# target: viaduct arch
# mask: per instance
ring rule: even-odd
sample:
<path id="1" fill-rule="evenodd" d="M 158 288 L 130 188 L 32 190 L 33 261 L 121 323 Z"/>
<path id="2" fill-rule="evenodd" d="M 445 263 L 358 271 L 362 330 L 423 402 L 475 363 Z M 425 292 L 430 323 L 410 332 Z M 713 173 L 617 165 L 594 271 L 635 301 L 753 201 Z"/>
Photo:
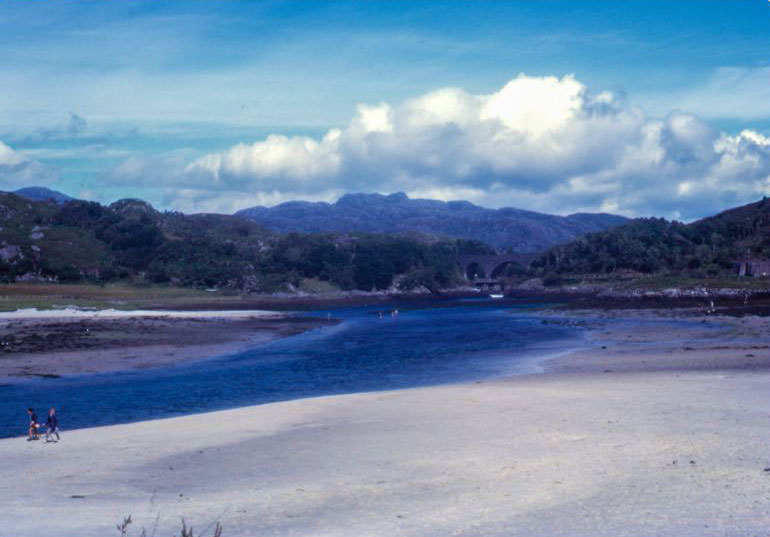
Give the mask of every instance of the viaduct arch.
<path id="1" fill-rule="evenodd" d="M 494 280 L 506 264 L 518 264 L 525 268 L 539 255 L 535 253 L 515 253 L 513 254 L 491 255 L 469 255 L 459 256 L 458 261 L 467 279 L 472 281 L 481 279 L 488 280 Z"/>

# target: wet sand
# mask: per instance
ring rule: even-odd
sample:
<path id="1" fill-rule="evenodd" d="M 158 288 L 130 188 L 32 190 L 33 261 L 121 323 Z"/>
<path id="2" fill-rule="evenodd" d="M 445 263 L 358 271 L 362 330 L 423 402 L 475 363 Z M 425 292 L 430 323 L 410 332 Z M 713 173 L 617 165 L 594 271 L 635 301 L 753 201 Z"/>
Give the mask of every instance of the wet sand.
<path id="1" fill-rule="evenodd" d="M 260 344 L 315 328 L 333 321 L 304 317 L 297 317 L 284 313 L 265 311 L 174 312 L 168 311 L 108 311 L 95 312 L 20 312 L 16 314 L 0 313 L 0 380 L 6 381 L 27 377 L 53 377 L 65 375 L 98 373 L 158 367 L 192 362 L 238 352 Z"/>
<path id="2" fill-rule="evenodd" d="M 548 364 L 548 370 L 553 373 L 581 373 L 691 371 L 770 371 L 770 317 L 750 315 L 741 317 L 729 315 L 704 315 L 699 309 L 641 310 L 609 311 L 583 310 L 570 312 L 569 322 L 583 324 L 591 329 L 588 335 L 589 348 L 573 352 L 565 359 L 555 360 Z M 554 312 L 552 322 L 561 323 L 564 312 Z"/>
<path id="3" fill-rule="evenodd" d="M 519 536 L 619 537 L 624 536 L 766 536 L 770 524 L 770 434 L 770 373 L 765 320 L 751 317 L 713 326 L 689 315 L 686 323 L 663 321 L 648 311 L 629 323 L 606 322 L 600 314 L 581 319 L 592 326 L 592 348 L 548 362 L 546 374 L 476 383 L 305 399 L 177 418 L 66 432 L 56 445 L 13 439 L 0 440 L 0 482 L 14 484 L 0 488 L 1 530 L 15 536 L 110 535 L 124 515 L 132 514 L 134 535 L 143 526 L 158 536 L 177 534 L 182 516 L 202 533 L 218 519 L 224 526 L 224 537 L 239 536 Z"/>

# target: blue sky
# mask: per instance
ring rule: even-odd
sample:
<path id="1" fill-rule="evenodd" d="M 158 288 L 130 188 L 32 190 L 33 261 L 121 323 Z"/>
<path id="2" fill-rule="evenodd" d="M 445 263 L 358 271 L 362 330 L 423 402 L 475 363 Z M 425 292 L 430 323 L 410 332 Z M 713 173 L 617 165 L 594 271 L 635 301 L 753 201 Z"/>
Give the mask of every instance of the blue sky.
<path id="1" fill-rule="evenodd" d="M 487 206 L 517 206 L 558 213 L 604 209 L 630 215 L 657 215 L 690 219 L 770 192 L 770 3 L 763 1 L 569 1 L 517 2 L 62 2 L 6 1 L 0 4 L 0 189 L 36 183 L 105 203 L 126 196 L 144 197 L 162 209 L 227 212 L 255 204 L 271 204 L 294 198 L 332 200 L 347 191 L 407 191 L 410 195 L 468 199 Z"/>

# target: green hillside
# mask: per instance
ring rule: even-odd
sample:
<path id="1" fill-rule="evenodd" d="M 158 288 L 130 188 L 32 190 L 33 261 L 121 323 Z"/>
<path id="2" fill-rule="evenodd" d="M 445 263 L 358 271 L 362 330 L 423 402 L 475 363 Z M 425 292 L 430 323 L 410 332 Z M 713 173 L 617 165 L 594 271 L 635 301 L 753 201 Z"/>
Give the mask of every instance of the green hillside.
<path id="1" fill-rule="evenodd" d="M 725 211 L 717 215 L 688 224 L 660 219 L 638 219 L 613 229 L 587 235 L 575 241 L 551 249 L 532 264 L 533 270 L 541 274 L 609 274 L 621 272 L 655 273 L 670 272 L 691 277 L 710 277 L 732 273 L 736 261 L 747 259 L 770 259 L 770 200 L 765 198 L 757 202 Z"/>
<path id="2" fill-rule="evenodd" d="M 237 216 L 208 214 L 186 215 L 174 212 L 159 212 L 142 200 L 121 200 L 108 206 L 77 200 L 57 204 L 52 201 L 32 201 L 10 193 L 0 193 L 0 282 L 30 281 L 155 283 L 189 287 L 216 287 L 263 293 L 287 290 L 387 289 L 394 284 L 405 290 L 421 286 L 431 289 L 454 285 L 463 279 L 455 259 L 463 253 L 490 251 L 485 245 L 461 240 L 437 240 L 417 235 L 351 234 L 281 234 L 265 230 L 254 222 Z"/>

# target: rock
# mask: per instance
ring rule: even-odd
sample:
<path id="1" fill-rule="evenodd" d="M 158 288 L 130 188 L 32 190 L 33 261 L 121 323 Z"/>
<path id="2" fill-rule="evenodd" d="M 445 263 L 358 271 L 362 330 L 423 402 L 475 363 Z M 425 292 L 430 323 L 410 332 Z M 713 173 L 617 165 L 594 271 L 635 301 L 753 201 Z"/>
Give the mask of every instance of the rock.
<path id="1" fill-rule="evenodd" d="M 23 259 L 24 257 L 20 247 L 15 245 L 7 245 L 0 248 L 0 259 L 7 262 L 12 260 L 16 258 Z"/>

